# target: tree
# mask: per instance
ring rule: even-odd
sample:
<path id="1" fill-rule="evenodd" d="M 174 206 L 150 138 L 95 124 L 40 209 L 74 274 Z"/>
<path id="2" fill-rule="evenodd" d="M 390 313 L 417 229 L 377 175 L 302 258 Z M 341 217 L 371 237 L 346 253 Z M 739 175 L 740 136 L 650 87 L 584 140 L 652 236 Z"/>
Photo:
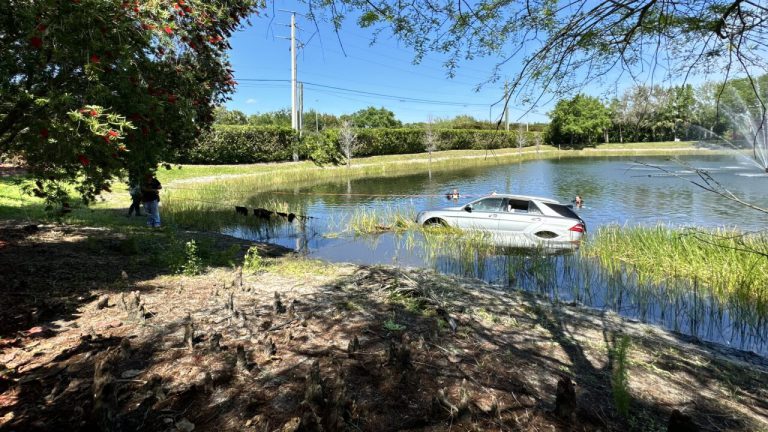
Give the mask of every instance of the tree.
<path id="1" fill-rule="evenodd" d="M 579 94 L 573 98 L 561 100 L 556 105 L 554 110 L 550 113 L 551 121 L 549 132 L 549 139 L 552 144 L 568 141 L 571 146 L 578 144 L 591 144 L 602 135 L 604 130 L 610 127 L 610 115 L 608 110 L 599 99 Z"/>
<path id="2" fill-rule="evenodd" d="M 549 0 L 518 2 L 487 0 L 466 1 L 434 0 L 427 2 L 404 2 L 397 0 L 308 0 L 309 10 L 316 19 L 327 18 L 340 27 L 347 16 L 355 16 L 360 27 L 373 28 L 377 37 L 384 30 L 391 32 L 404 44 L 414 49 L 416 62 L 432 52 L 445 54 L 449 75 L 453 75 L 463 59 L 491 56 L 499 59 L 487 80 L 493 82 L 501 78 L 503 68 L 515 66 L 509 94 L 533 105 L 547 94 L 563 95 L 570 94 L 588 84 L 599 83 L 611 74 L 631 76 L 636 79 L 662 64 L 670 77 L 723 70 L 728 80 L 738 72 L 749 76 L 754 71 L 766 70 L 765 51 L 768 46 L 768 8 L 760 1 L 728 0 L 704 0 L 693 2 L 682 2 L 675 0 L 643 0 L 600 2 L 581 0 L 562 2 Z"/>
<path id="3" fill-rule="evenodd" d="M 304 114 L 304 126 L 305 130 L 322 130 L 330 128 L 337 128 L 341 125 L 339 120 L 334 114 L 321 113 L 313 109 L 311 109 Z"/>
<path id="4" fill-rule="evenodd" d="M 280 110 L 258 114 L 254 114 L 248 117 L 248 124 L 254 126 L 268 126 L 291 127 L 291 115 L 290 108 L 282 108 Z"/>
<path id="5" fill-rule="evenodd" d="M 224 107 L 217 107 L 214 112 L 214 120 L 216 124 L 225 125 L 244 125 L 248 123 L 248 117 L 242 112 L 238 110 L 228 110 Z"/>
<path id="6" fill-rule="evenodd" d="M 354 155 L 357 145 L 357 134 L 354 129 L 352 123 L 348 120 L 344 120 L 339 131 L 339 137 L 340 147 L 347 160 L 347 167 L 351 168 L 351 160 Z"/>
<path id="7" fill-rule="evenodd" d="M 425 125 L 424 144 L 424 148 L 426 152 L 428 152 L 429 157 L 429 161 L 430 167 L 432 160 L 432 153 L 437 150 L 437 145 L 439 140 L 437 135 L 433 129 L 433 122 L 430 116 L 429 122 Z"/>
<path id="8" fill-rule="evenodd" d="M 340 119 L 350 121 L 360 128 L 397 128 L 402 126 L 402 123 L 396 119 L 394 112 L 393 112 L 382 107 L 378 109 L 373 107 L 369 107 L 358 111 L 348 116 L 342 116 Z"/>
<path id="9" fill-rule="evenodd" d="M 254 0 L 223 0 L 188 3 L 183 0 L 160 0 L 149 2 L 106 0 L 0 1 L 0 155 L 22 157 L 36 182 L 33 193 L 52 199 L 63 196 L 62 182 L 74 182 L 86 202 L 108 188 L 114 176 L 128 171 L 134 177 L 167 159 L 179 148 L 193 142 L 199 130 L 213 122 L 214 108 L 222 104 L 235 85 L 227 60 L 228 38 L 257 6 Z"/>

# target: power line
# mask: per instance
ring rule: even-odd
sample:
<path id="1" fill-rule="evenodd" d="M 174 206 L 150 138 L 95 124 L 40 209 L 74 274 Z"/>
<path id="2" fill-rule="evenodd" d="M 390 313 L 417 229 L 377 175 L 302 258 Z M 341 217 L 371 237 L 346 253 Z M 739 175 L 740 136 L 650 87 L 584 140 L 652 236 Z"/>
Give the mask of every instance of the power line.
<path id="1" fill-rule="evenodd" d="M 340 91 L 359 94 L 386 98 L 416 103 L 420 103 L 440 105 L 461 106 L 480 106 L 485 107 L 491 105 L 487 103 L 475 103 L 452 101 L 436 100 L 389 94 L 366 91 L 322 84 L 304 81 L 304 85 L 315 87 Z M 249 82 L 285 82 L 291 80 L 265 79 L 239 78 L 238 81 Z"/>

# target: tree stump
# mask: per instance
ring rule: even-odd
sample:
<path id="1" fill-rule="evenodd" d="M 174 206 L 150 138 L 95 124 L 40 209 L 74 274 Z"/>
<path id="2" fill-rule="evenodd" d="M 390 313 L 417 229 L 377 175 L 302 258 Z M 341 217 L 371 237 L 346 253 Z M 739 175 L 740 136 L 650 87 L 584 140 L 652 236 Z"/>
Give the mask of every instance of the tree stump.
<path id="1" fill-rule="evenodd" d="M 353 336 L 355 337 L 349 342 L 347 349 L 348 356 L 349 358 L 353 358 L 355 354 L 360 348 L 360 344 L 357 336 Z"/>
<path id="2" fill-rule="evenodd" d="M 283 304 L 281 300 L 280 296 L 278 292 L 275 292 L 275 297 L 273 309 L 276 314 L 282 314 L 286 312 L 286 308 Z"/>
<path id="3" fill-rule="evenodd" d="M 699 430 L 698 426 L 694 423 L 691 417 L 687 415 L 676 409 L 672 413 L 669 420 L 667 430 L 669 432 L 698 432 Z"/>
<path id="4" fill-rule="evenodd" d="M 293 299 L 290 303 L 288 307 L 288 316 L 291 320 L 295 317 L 297 300 Z"/>
<path id="5" fill-rule="evenodd" d="M 276 346 L 271 338 L 269 338 L 264 341 L 264 354 L 268 356 L 271 356 L 276 354 L 277 350 L 276 351 Z"/>
<path id="6" fill-rule="evenodd" d="M 388 358 L 387 362 L 390 366 L 394 366 L 399 369 L 406 369 L 410 365 L 411 353 L 407 346 L 401 343 L 397 343 L 393 340 L 390 339 L 388 349 Z"/>
<path id="7" fill-rule="evenodd" d="M 220 342 L 222 338 L 221 334 L 217 332 L 212 335 L 210 339 L 210 350 L 213 352 L 217 352 L 221 351 L 221 349 Z"/>
<path id="8" fill-rule="evenodd" d="M 567 419 L 573 415 L 577 407 L 576 400 L 575 385 L 568 376 L 561 376 L 557 384 L 555 407 L 554 414 L 560 418 Z"/>
<path id="9" fill-rule="evenodd" d="M 184 343 L 188 348 L 191 352 L 194 348 L 194 324 L 190 314 L 187 314 L 184 325 Z"/>
<path id="10" fill-rule="evenodd" d="M 312 364 L 310 369 L 310 373 L 307 379 L 304 401 L 313 406 L 320 406 L 323 402 L 323 385 L 320 372 L 319 360 L 315 360 Z"/>
<path id="11" fill-rule="evenodd" d="M 117 387 L 116 379 L 114 374 L 119 354 L 119 349 L 109 348 L 95 363 L 93 387 L 93 419 L 101 431 L 110 432 L 116 432 L 121 430 L 120 426 L 117 420 L 118 410 Z"/>
<path id="12" fill-rule="evenodd" d="M 238 344 L 236 350 L 236 368 L 239 370 L 247 371 L 248 364 L 243 344 Z"/>
<path id="13" fill-rule="evenodd" d="M 230 292 L 227 297 L 227 299 L 225 305 L 226 310 L 233 314 L 235 310 L 234 303 L 234 293 Z"/>

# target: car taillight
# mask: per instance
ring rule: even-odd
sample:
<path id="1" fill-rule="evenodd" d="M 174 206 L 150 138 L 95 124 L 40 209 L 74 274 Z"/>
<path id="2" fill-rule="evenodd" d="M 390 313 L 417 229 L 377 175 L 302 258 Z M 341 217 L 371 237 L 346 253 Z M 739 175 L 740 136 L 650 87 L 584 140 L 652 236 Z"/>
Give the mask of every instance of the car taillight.
<path id="1" fill-rule="evenodd" d="M 579 223 L 570 228 L 569 231 L 576 232 L 585 232 L 586 230 L 585 225 L 580 223 Z"/>

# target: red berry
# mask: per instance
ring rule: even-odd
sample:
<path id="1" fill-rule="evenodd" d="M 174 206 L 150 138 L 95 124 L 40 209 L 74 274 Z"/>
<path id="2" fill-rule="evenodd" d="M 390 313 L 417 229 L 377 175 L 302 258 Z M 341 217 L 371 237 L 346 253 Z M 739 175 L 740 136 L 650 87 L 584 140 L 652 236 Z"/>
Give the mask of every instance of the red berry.
<path id="1" fill-rule="evenodd" d="M 108 136 L 113 137 L 117 137 L 119 136 L 119 132 L 114 130 L 110 129 L 107 133 Z"/>
<path id="2" fill-rule="evenodd" d="M 96 110 L 92 109 L 89 112 L 90 116 L 94 117 L 97 116 L 98 116 L 98 112 Z"/>
<path id="3" fill-rule="evenodd" d="M 47 128 L 44 128 L 40 129 L 40 136 L 45 139 L 47 139 L 49 136 L 49 131 Z"/>
<path id="4" fill-rule="evenodd" d="M 165 26 L 164 29 L 165 32 L 169 35 L 173 33 L 173 31 L 170 26 Z"/>
<path id="5" fill-rule="evenodd" d="M 100 63 L 100 58 L 98 55 L 94 54 L 92 56 L 91 54 L 90 61 L 91 63 L 98 64 Z"/>
<path id="6" fill-rule="evenodd" d="M 90 161 L 85 155 L 81 154 L 80 153 L 77 157 L 79 161 L 83 167 L 87 167 L 90 165 Z"/>
<path id="7" fill-rule="evenodd" d="M 43 43 L 42 39 L 39 37 L 36 36 L 29 39 L 30 43 L 34 48 L 38 49 L 42 47 L 42 43 Z"/>

